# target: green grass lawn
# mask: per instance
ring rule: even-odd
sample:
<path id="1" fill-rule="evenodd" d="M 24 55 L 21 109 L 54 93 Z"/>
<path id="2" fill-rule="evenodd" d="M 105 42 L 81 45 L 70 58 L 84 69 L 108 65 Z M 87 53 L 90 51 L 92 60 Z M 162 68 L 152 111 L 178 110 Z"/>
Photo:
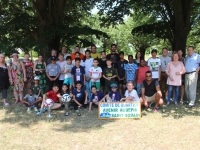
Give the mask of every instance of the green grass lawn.
<path id="1" fill-rule="evenodd" d="M 199 141 L 200 137 L 200 125 L 199 94 L 198 97 L 196 107 L 192 109 L 188 109 L 183 105 L 176 107 L 172 103 L 168 108 L 165 105 L 160 108 L 160 113 L 154 113 L 152 109 L 143 110 L 142 113 L 143 117 L 139 120 L 115 120 L 111 121 L 105 120 L 97 120 L 97 108 L 94 109 L 92 113 L 88 113 L 87 111 L 81 110 L 82 116 L 78 117 L 72 109 L 70 112 L 70 116 L 67 117 L 63 116 L 64 112 L 63 110 L 53 111 L 53 118 L 49 119 L 47 117 L 47 113 L 43 114 L 40 116 L 36 116 L 34 111 L 27 113 L 25 106 L 20 106 L 20 104 L 14 105 L 11 92 L 9 96 L 8 102 L 12 105 L 6 108 L 0 105 L 0 146 L 1 150 L 8 150 L 13 149 L 18 150 L 41 150 L 66 150 L 70 149 L 83 150 L 110 150 L 114 149 L 131 150 L 161 150 L 178 150 L 176 149 L 185 150 L 192 149 L 196 150 L 200 149 Z"/>

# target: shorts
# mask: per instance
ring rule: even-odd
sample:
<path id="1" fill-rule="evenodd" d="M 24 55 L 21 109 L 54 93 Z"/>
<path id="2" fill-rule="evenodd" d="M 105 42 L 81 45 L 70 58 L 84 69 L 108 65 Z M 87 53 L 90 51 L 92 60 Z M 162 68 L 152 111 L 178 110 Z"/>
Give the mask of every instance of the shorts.
<path id="1" fill-rule="evenodd" d="M 155 100 L 156 92 L 155 94 L 149 97 L 147 96 L 145 96 L 147 102 L 155 102 Z"/>
<path id="2" fill-rule="evenodd" d="M 63 83 L 68 85 L 72 86 L 73 82 L 72 83 L 72 78 L 71 77 L 69 78 L 65 78 Z"/>
<path id="3" fill-rule="evenodd" d="M 91 82 L 91 86 L 93 86 L 93 85 L 97 87 L 97 90 L 101 90 L 101 86 L 100 82 Z"/>
<path id="4" fill-rule="evenodd" d="M 117 80 L 118 82 L 118 84 L 126 85 L 125 80 Z"/>

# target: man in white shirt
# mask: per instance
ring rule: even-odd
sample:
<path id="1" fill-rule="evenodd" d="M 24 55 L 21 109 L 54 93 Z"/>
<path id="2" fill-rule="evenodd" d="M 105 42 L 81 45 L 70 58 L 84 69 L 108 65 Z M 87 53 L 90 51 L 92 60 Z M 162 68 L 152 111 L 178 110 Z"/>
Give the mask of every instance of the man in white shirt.
<path id="1" fill-rule="evenodd" d="M 156 57 L 157 54 L 157 50 L 155 49 L 154 48 L 151 52 L 152 57 L 150 59 L 149 57 L 148 64 L 149 68 L 150 66 L 150 70 L 152 73 L 152 78 L 157 80 L 160 81 L 161 73 L 161 64 L 160 59 Z"/>
<path id="2" fill-rule="evenodd" d="M 167 65 L 171 60 L 171 57 L 168 56 L 168 52 L 167 48 L 163 48 L 162 51 L 162 56 L 159 57 L 159 58 L 161 62 L 161 76 L 160 85 L 162 90 L 160 91 L 163 91 L 165 93 L 165 97 L 167 98 L 168 92 L 168 87 L 166 83 L 167 83 L 167 79 L 168 77 L 166 73 L 165 72 Z"/>

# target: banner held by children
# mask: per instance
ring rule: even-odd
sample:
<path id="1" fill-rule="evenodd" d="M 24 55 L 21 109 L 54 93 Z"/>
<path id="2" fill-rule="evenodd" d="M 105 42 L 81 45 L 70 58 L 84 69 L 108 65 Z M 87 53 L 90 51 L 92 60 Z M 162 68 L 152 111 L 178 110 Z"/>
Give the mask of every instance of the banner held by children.
<path id="1" fill-rule="evenodd" d="M 102 120 L 109 119 L 128 119 L 141 118 L 141 106 L 140 102 L 132 102 L 128 103 L 114 102 L 110 103 L 106 102 L 100 102 L 98 106 L 98 119 Z"/>

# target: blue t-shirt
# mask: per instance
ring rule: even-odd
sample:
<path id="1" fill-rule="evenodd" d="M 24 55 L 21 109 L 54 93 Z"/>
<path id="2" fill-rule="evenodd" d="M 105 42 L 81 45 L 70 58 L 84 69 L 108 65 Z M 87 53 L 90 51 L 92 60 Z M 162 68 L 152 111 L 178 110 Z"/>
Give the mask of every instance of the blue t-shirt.
<path id="1" fill-rule="evenodd" d="M 112 102 L 120 101 L 121 97 L 121 96 L 119 91 L 114 92 L 110 91 L 112 92 L 109 92 L 109 96 L 112 100 Z"/>
<path id="2" fill-rule="evenodd" d="M 91 103 L 93 99 L 95 99 L 99 101 L 104 97 L 104 95 L 101 91 L 97 91 L 97 94 L 96 95 L 92 93 L 92 95 L 90 101 Z"/>
<path id="3" fill-rule="evenodd" d="M 127 63 L 129 64 L 125 64 L 124 68 L 126 72 L 126 79 L 127 83 L 129 81 L 134 81 L 135 77 L 136 69 L 137 71 L 138 67 L 136 64 L 132 63 L 132 64 Z"/>
<path id="4" fill-rule="evenodd" d="M 81 66 L 79 67 L 74 66 L 71 71 L 71 74 L 74 75 L 74 85 L 77 81 L 81 81 L 82 85 L 84 85 L 84 79 L 85 71 L 84 67 Z"/>
<path id="5" fill-rule="evenodd" d="M 73 91 L 73 95 L 74 95 L 76 100 L 80 102 L 85 98 L 85 89 L 83 86 L 80 91 L 79 90 L 78 92 L 76 87 Z"/>

